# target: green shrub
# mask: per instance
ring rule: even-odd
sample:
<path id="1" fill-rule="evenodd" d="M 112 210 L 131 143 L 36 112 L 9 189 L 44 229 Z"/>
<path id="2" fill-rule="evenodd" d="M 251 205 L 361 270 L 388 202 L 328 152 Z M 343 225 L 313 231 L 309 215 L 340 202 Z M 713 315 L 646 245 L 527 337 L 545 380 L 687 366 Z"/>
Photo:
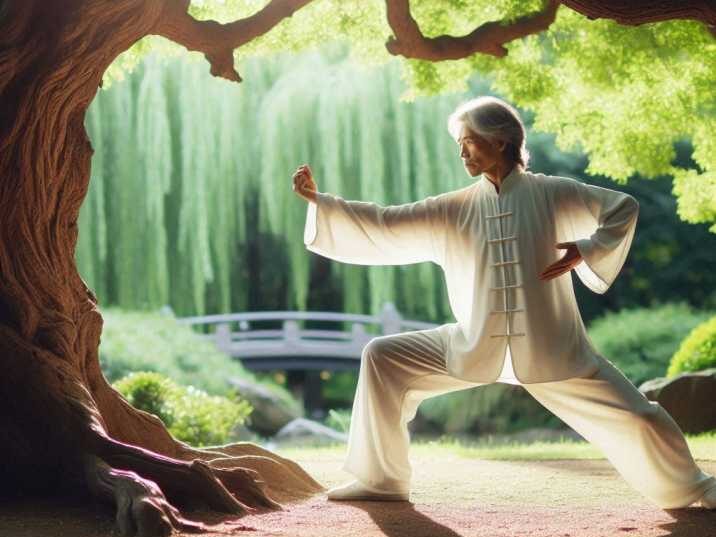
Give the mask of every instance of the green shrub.
<path id="1" fill-rule="evenodd" d="M 589 336 L 600 354 L 617 366 L 631 382 L 638 386 L 647 380 L 665 375 L 672 356 L 685 336 L 696 326 L 713 315 L 713 313 L 693 309 L 686 303 L 669 303 L 655 307 L 647 308 L 624 309 L 618 312 L 609 313 L 593 321 L 589 327 Z"/>
<path id="2" fill-rule="evenodd" d="M 419 407 L 420 414 L 442 433 L 452 434 L 465 433 L 481 434 L 490 433 L 510 433 L 533 427 L 560 427 L 563 423 L 536 401 L 523 387 L 501 383 L 491 384 L 452 392 L 424 400 Z"/>
<path id="3" fill-rule="evenodd" d="M 459 390 L 424 400 L 419 407 L 420 417 L 429 422 L 430 428 L 439 433 L 466 433 L 511 432 L 530 427 L 545 426 L 558 426 L 562 423 L 534 400 L 523 388 L 501 384 L 493 384 L 465 390 Z M 351 421 L 351 408 L 329 409 L 323 423 L 336 430 L 348 433 Z"/>
<path id="4" fill-rule="evenodd" d="M 99 351 L 100 365 L 109 382 L 114 382 L 135 371 L 151 371 L 159 373 L 180 384 L 195 387 L 212 395 L 228 395 L 232 389 L 226 380 L 232 377 L 240 377 L 265 386 L 275 393 L 291 408 L 302 409 L 300 405 L 286 389 L 268 380 L 260 380 L 237 360 L 219 351 L 212 341 L 204 339 L 188 326 L 178 322 L 173 315 L 156 312 L 126 311 L 114 308 L 102 309 L 104 324 Z"/>
<path id="5" fill-rule="evenodd" d="M 178 396 L 177 385 L 158 373 L 145 372 L 132 373 L 115 383 L 114 387 L 125 397 L 132 406 L 158 416 L 167 427 L 171 427 L 174 420 L 173 409 L 168 401 Z"/>
<path id="6" fill-rule="evenodd" d="M 716 367 L 716 316 L 695 327 L 691 332 L 682 342 L 676 353 L 673 356 L 667 372 L 668 377 L 675 376 L 682 372 L 697 371 L 709 368 Z"/>
<path id="7" fill-rule="evenodd" d="M 184 387 L 155 372 L 135 372 L 114 383 L 114 387 L 135 407 L 156 415 L 160 418 L 174 437 L 195 446 L 202 446 L 224 444 L 238 439 L 234 431 L 237 425 L 243 424 L 253 409 L 251 405 L 235 396 L 231 399 L 227 397 L 213 396 L 192 386 Z"/>

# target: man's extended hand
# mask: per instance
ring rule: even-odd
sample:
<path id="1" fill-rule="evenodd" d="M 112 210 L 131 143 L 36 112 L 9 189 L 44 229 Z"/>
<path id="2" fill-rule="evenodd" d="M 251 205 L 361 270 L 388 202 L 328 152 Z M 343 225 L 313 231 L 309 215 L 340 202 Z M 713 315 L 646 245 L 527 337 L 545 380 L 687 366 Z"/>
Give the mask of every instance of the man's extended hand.
<path id="1" fill-rule="evenodd" d="M 563 257 L 554 263 L 550 265 L 540 274 L 539 279 L 542 280 L 548 280 L 570 271 L 582 261 L 582 257 L 574 242 L 566 242 L 554 245 L 559 249 L 566 249 L 567 251 Z"/>
<path id="2" fill-rule="evenodd" d="M 293 190 L 298 195 L 306 200 L 315 202 L 316 200 L 317 185 L 314 180 L 309 166 L 305 164 L 297 169 L 293 176 Z"/>

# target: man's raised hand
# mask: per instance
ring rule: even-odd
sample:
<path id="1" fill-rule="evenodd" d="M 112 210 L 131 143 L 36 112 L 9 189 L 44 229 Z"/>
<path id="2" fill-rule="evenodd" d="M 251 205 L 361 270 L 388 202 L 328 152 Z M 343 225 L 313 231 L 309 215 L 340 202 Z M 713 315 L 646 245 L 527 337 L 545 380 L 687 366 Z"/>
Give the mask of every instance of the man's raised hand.
<path id="1" fill-rule="evenodd" d="M 293 175 L 293 190 L 298 195 L 307 201 L 311 201 L 316 202 L 316 198 L 317 186 L 313 178 L 310 168 L 306 163 L 298 168 L 296 172 Z"/>
<path id="2" fill-rule="evenodd" d="M 566 249 L 567 251 L 563 257 L 550 265 L 540 274 L 539 279 L 542 280 L 548 280 L 570 271 L 582 261 L 582 257 L 574 242 L 566 242 L 554 245 L 559 249 Z"/>

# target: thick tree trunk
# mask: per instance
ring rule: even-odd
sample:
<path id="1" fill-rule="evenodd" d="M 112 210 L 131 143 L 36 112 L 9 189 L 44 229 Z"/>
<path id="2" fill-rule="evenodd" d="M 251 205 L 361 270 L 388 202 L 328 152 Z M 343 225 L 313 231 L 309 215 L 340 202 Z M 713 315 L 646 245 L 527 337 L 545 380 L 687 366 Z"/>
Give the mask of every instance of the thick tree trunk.
<path id="1" fill-rule="evenodd" d="M 113 59 L 143 36 L 155 32 L 166 13 L 165 2 L 153 0 L 80 1 L 76 0 L 11 0 L 0 4 L 0 299 L 0 493 L 85 491 L 117 505 L 119 529 L 125 534 L 156 535 L 178 529 L 201 529 L 201 525 L 185 520 L 169 502 L 189 507 L 199 505 L 234 514 L 258 508 L 278 508 L 280 502 L 315 493 L 323 488 L 294 463 L 248 442 L 209 450 L 196 450 L 172 438 L 157 418 L 133 408 L 106 382 L 99 367 L 98 348 L 102 324 L 95 296 L 79 276 L 74 260 L 79 210 L 88 188 L 92 149 L 84 128 L 85 112 L 101 83 L 102 75 Z M 173 12 L 186 3 L 166 0 Z"/>

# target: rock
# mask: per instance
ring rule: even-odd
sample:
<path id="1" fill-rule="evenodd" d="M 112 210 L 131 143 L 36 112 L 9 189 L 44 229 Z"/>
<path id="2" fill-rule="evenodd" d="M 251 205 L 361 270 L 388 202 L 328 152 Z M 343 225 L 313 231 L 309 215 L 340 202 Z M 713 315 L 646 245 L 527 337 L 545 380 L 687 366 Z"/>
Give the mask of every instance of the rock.
<path id="1" fill-rule="evenodd" d="M 288 444 L 295 445 L 312 445 L 310 446 L 342 443 L 347 442 L 347 435 L 317 422 L 303 418 L 297 418 L 287 424 L 274 436 L 273 440 L 282 445 Z"/>
<path id="2" fill-rule="evenodd" d="M 244 424 L 236 424 L 232 430 L 232 436 L 236 441 L 243 442 L 261 443 L 262 439 L 257 433 L 251 430 Z"/>
<path id="3" fill-rule="evenodd" d="M 672 378 L 659 377 L 645 382 L 638 388 L 648 399 L 658 402 L 674 419 L 684 433 L 695 434 L 706 431 L 716 429 L 716 367 L 696 372 L 684 373 Z"/>
<path id="4" fill-rule="evenodd" d="M 429 419 L 418 407 L 415 418 L 407 424 L 411 437 L 416 436 L 437 437 L 444 433 L 444 428 L 438 423 Z"/>
<path id="5" fill-rule="evenodd" d="M 247 421 L 247 426 L 255 432 L 265 436 L 272 436 L 291 421 L 301 416 L 299 404 L 290 405 L 277 394 L 265 386 L 240 378 L 230 378 L 229 382 L 238 394 L 252 405 L 253 409 Z"/>

